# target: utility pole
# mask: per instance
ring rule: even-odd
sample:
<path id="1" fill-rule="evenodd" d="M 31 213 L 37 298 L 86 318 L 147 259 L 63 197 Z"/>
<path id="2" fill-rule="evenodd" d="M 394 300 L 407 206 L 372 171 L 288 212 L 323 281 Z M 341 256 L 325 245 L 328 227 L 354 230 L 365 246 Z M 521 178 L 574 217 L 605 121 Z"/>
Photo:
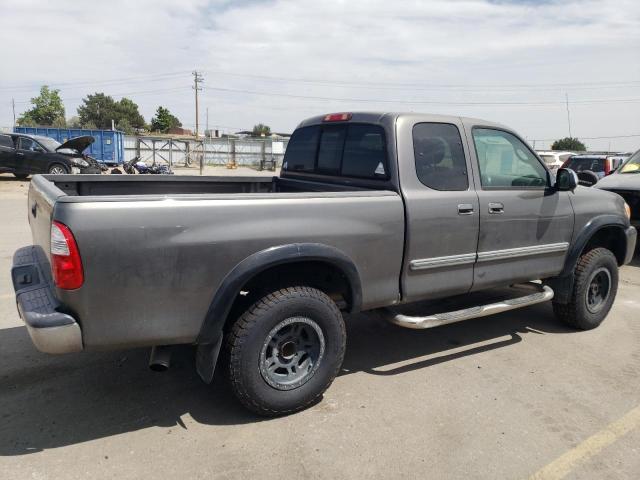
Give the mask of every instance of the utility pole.
<path id="1" fill-rule="evenodd" d="M 572 138 L 571 125 L 570 113 L 569 106 L 568 93 L 565 93 L 566 105 L 567 114 L 568 122 L 569 133 L 569 137 Z"/>
<path id="2" fill-rule="evenodd" d="M 200 85 L 204 80 L 202 74 L 195 70 L 192 73 L 194 77 L 194 84 L 193 88 L 195 92 L 195 136 L 197 141 L 199 135 L 199 107 L 198 92 L 202 90 L 202 88 Z"/>
<path id="3" fill-rule="evenodd" d="M 15 105 L 15 100 L 16 99 L 12 98 L 12 102 L 13 120 L 13 126 L 15 130 L 16 122 Z"/>

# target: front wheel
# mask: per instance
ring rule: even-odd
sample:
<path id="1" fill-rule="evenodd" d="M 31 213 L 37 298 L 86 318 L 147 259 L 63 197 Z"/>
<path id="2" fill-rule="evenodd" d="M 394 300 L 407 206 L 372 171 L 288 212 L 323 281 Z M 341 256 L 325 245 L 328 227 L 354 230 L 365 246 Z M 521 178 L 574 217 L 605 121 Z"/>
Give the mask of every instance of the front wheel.
<path id="1" fill-rule="evenodd" d="M 68 173 L 66 168 L 62 165 L 58 164 L 54 164 L 49 168 L 48 172 L 49 174 L 58 175 L 66 174 Z"/>
<path id="2" fill-rule="evenodd" d="M 272 416 L 290 413 L 303 409 L 315 402 L 332 383 L 342 364 L 346 343 L 346 334 L 343 318 L 335 303 L 322 291 L 308 287 L 290 287 L 273 292 L 260 299 L 235 321 L 226 343 L 231 385 L 235 394 L 245 407 L 261 415 Z"/>
<path id="3" fill-rule="evenodd" d="M 618 266 L 616 258 L 610 250 L 603 248 L 595 248 L 580 257 L 574 271 L 574 284 L 568 304 L 553 303 L 553 307 L 556 317 L 572 327 L 584 330 L 593 329 L 600 325 L 611 309 L 617 292 L 618 280 Z"/>
<path id="4" fill-rule="evenodd" d="M 14 177 L 15 177 L 20 180 L 24 180 L 28 178 L 29 174 L 19 173 L 13 173 Z"/>

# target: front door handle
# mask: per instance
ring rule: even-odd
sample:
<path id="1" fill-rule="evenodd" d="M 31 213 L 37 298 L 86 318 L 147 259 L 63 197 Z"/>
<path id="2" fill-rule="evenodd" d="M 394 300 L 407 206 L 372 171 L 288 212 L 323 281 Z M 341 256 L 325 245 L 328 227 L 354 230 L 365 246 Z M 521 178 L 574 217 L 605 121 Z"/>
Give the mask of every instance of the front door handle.
<path id="1" fill-rule="evenodd" d="M 19 156 L 24 156 L 24 153 L 20 152 L 16 152 L 16 155 Z"/>
<path id="2" fill-rule="evenodd" d="M 502 203 L 498 202 L 491 202 L 488 204 L 488 208 L 489 214 L 500 214 L 504 213 L 504 206 Z"/>
<path id="3" fill-rule="evenodd" d="M 474 213 L 474 209 L 472 204 L 459 204 L 458 207 L 458 214 L 461 215 L 471 215 Z"/>

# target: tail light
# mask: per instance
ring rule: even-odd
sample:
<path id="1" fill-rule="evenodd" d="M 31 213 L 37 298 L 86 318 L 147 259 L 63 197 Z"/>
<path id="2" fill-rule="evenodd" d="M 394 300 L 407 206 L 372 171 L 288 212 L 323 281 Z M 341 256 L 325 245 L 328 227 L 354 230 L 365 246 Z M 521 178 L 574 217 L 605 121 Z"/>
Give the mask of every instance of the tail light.
<path id="1" fill-rule="evenodd" d="M 65 225 L 59 222 L 54 221 L 51 226 L 51 259 L 53 279 L 57 287 L 70 290 L 79 288 L 83 283 L 84 277 L 82 263 L 76 241 L 70 229 Z"/>
<path id="2" fill-rule="evenodd" d="M 605 176 L 609 175 L 611 172 L 611 159 L 607 158 L 605 158 L 604 163 L 604 172 Z"/>

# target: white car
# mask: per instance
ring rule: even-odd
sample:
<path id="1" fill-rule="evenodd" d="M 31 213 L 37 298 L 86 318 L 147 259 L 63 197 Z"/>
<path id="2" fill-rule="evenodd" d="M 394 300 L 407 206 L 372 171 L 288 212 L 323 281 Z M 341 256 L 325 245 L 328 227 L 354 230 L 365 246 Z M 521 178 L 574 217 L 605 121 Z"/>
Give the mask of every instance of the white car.
<path id="1" fill-rule="evenodd" d="M 575 152 L 563 151 L 536 151 L 536 152 L 544 162 L 550 170 L 556 170 L 562 166 L 566 160 L 568 160 L 571 156 L 575 155 Z"/>

